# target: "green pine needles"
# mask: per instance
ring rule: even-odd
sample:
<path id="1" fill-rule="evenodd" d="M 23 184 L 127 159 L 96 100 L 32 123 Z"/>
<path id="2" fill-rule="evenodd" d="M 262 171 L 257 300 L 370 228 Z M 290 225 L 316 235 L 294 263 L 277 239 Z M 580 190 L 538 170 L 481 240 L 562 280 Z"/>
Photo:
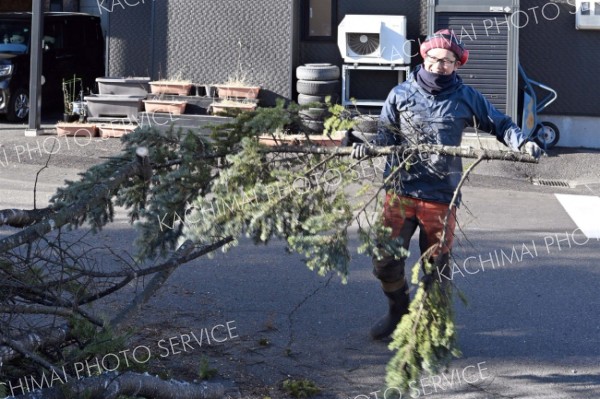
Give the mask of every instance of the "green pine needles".
<path id="1" fill-rule="evenodd" d="M 166 256 L 185 240 L 190 239 L 197 245 L 210 244 L 228 236 L 234 239 L 221 248 L 225 250 L 237 245 L 237 238 L 247 236 L 257 243 L 267 243 L 273 239 L 285 239 L 288 249 L 304 256 L 308 267 L 322 275 L 331 272 L 337 273 L 346 281 L 350 259 L 348 232 L 351 225 L 358 221 L 359 253 L 378 256 L 381 250 L 398 257 L 407 255 L 398 241 L 384 239 L 390 232 L 380 224 L 381 188 L 365 200 L 368 182 L 357 173 L 356 163 L 348 158 L 328 154 L 286 153 L 269 150 L 259 143 L 258 135 L 295 132 L 300 124 L 298 112 L 306 107 L 280 102 L 276 106 L 240 114 L 229 123 L 213 126 L 211 135 L 173 130 L 141 129 L 125 137 L 123 154 L 85 172 L 80 181 L 69 183 L 53 197 L 54 206 L 59 209 L 75 202 L 87 201 L 90 205 L 86 212 L 70 223 L 75 227 L 87 222 L 96 230 L 113 220 L 115 206 L 126 207 L 131 222 L 138 230 L 137 250 L 139 262 L 161 256 Z M 410 309 L 395 332 L 390 347 L 395 353 L 387 368 L 387 384 L 404 390 L 424 372 L 434 373 L 453 356 L 459 356 L 449 288 L 434 280 L 427 284 L 418 281 L 419 265 L 415 265 L 412 282 L 420 284 Z M 103 188 L 120 171 L 134 160 L 137 147 L 147 147 L 153 173 L 149 180 L 138 176 L 124 178 L 119 187 Z M 326 122 L 328 131 L 348 128 L 351 124 L 342 106 L 331 106 L 332 119 Z M 100 191 L 102 196 L 91 201 Z"/>
<path id="2" fill-rule="evenodd" d="M 273 238 L 287 239 L 289 249 L 307 256 L 308 267 L 322 274 L 335 270 L 345 279 L 350 258 L 347 247 L 347 227 L 354 216 L 348 198 L 343 189 L 350 179 L 342 174 L 347 162 L 337 159 L 321 160 L 317 157 L 291 157 L 277 158 L 260 152 L 261 147 L 255 140 L 243 139 L 239 153 L 227 155 L 228 168 L 222 171 L 212 184 L 210 196 L 199 196 L 191 204 L 189 218 L 192 222 L 187 225 L 183 235 L 197 241 L 216 235 L 239 237 L 243 235 L 253 239 L 255 243 L 266 243 Z M 321 170 L 336 171 L 334 180 L 316 181 L 314 173 Z"/>
<path id="3" fill-rule="evenodd" d="M 418 275 L 421 268 L 419 262 L 413 266 L 412 283 L 418 284 L 418 288 L 409 308 L 409 313 L 405 315 L 393 334 L 393 340 L 388 347 L 396 352 L 386 368 L 387 373 L 386 382 L 389 387 L 394 387 L 404 392 L 408 390 L 409 384 L 417 382 L 423 373 L 436 374 L 449 363 L 453 356 L 458 358 L 461 354 L 457 346 L 457 340 L 452 303 L 452 288 L 447 281 L 442 282 L 438 279 L 432 278 L 419 281 Z M 426 263 L 425 270 L 431 269 L 431 265 Z"/>

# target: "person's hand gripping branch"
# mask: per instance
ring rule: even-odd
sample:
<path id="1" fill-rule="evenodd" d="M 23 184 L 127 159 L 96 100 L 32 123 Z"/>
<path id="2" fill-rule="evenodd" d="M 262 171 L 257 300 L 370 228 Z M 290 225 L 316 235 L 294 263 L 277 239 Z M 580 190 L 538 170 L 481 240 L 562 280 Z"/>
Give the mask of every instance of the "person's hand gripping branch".
<path id="1" fill-rule="evenodd" d="M 366 157 L 370 155 L 371 155 L 371 151 L 372 145 L 364 143 L 353 143 L 352 148 L 351 155 L 350 153 L 351 158 L 358 160 L 364 159 Z"/>
<path id="2" fill-rule="evenodd" d="M 527 141 L 523 146 L 521 150 L 523 152 L 531 156 L 537 160 L 539 159 L 544 152 L 538 145 L 538 144 L 533 141 Z"/>

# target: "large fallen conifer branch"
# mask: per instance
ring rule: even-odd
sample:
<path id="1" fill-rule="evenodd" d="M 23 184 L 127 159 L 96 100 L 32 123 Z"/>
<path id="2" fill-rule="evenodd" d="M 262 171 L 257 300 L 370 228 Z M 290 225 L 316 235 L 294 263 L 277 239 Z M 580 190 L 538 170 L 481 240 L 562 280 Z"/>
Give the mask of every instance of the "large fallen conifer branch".
<path id="1" fill-rule="evenodd" d="M 63 226 L 80 226 L 93 209 L 108 208 L 98 219 L 88 218 L 93 229 L 101 227 L 103 222 L 112 220 L 112 203 L 134 210 L 130 213 L 132 221 L 140 219 L 140 215 L 150 221 L 163 220 L 164 215 L 186 215 L 186 207 L 192 199 L 220 196 L 227 200 L 227 191 L 234 186 L 240 191 L 273 187 L 282 176 L 287 183 L 294 182 L 293 176 L 284 176 L 282 172 L 301 173 L 305 171 L 266 163 L 260 168 L 255 167 L 266 158 L 265 153 L 325 154 L 327 159 L 319 161 L 317 157 L 303 157 L 293 164 L 310 170 L 325 170 L 329 167 L 347 169 L 343 162 L 328 162 L 332 159 L 349 155 L 353 149 L 346 147 L 285 146 L 267 148 L 260 146 L 254 154 L 250 145 L 245 152 L 243 139 L 249 139 L 256 144 L 256 135 L 250 130 L 259 128 L 255 126 L 249 130 L 233 129 L 231 139 L 226 145 L 205 146 L 198 137 L 191 134 L 165 133 L 142 131 L 127 137 L 130 153 L 136 148 L 150 148 L 151 154 L 138 153 L 137 161 L 128 156 L 113 165 L 106 164 L 85 175 L 80 184 L 75 183 L 59 195 L 58 206 L 35 213 L 27 211 L 19 215 L 18 210 L 0 211 L 0 225 L 29 226 L 18 233 L 0 240 L 0 255 L 41 238 Z M 342 197 L 343 190 L 326 191 L 321 186 L 309 191 L 303 191 L 293 199 L 297 202 L 283 201 L 271 202 L 263 198 L 240 204 L 239 210 L 227 208 L 227 215 L 221 215 L 210 223 L 211 230 L 197 236 L 200 242 L 214 242 L 216 237 L 239 237 L 243 230 L 256 240 L 266 242 L 272 237 L 292 238 L 293 249 L 315 259 L 315 263 L 322 264 L 327 259 L 332 270 L 343 270 L 349 258 L 347 254 L 346 228 L 336 234 L 324 235 L 339 226 L 346 226 L 351 217 L 351 208 Z M 516 162 L 536 162 L 526 154 L 504 151 L 479 150 L 470 148 L 420 145 L 415 147 L 369 147 L 369 156 L 376 156 L 396 153 L 405 161 L 421 154 L 443 154 L 470 158 L 493 159 Z M 174 268 L 166 264 L 165 268 L 155 276 L 147 291 L 139 293 L 133 305 L 123 311 L 122 316 L 136 310 L 165 281 Z M 165 232 L 157 228 L 149 232 L 144 244 L 153 251 L 165 242 L 174 242 L 182 230 L 174 227 Z M 92 292 L 76 299 L 93 299 L 114 292 L 137 275 L 132 267 L 133 274 L 128 274 L 129 270 L 120 270 L 122 281 L 105 290 Z M 173 395 L 172 385 L 165 396 L 150 390 L 146 391 L 121 389 L 112 398 L 122 394 L 160 398 L 169 397 L 186 398 L 185 393 Z M 137 390 L 142 384 L 138 375 L 127 373 L 118 377 L 122 387 L 127 387 L 129 375 Z M 37 349 L 45 344 L 36 339 L 31 349 L 22 345 L 20 354 L 13 348 L 4 348 L 15 357 Z M 96 384 L 95 380 L 78 384 L 77 390 L 87 383 L 92 390 L 97 386 L 104 390 L 115 375 Z M 198 251 L 190 252 L 189 242 L 175 256 L 182 260 L 188 259 Z M 221 191 L 215 191 L 213 183 L 217 176 L 229 170 L 228 179 L 223 179 Z M 229 224 L 235 235 L 221 233 L 221 217 Z M 65 397 L 52 388 L 43 398 Z M 79 265 L 71 265 L 73 272 L 80 272 Z M 78 398 L 84 391 L 70 390 Z M 58 281 L 73 279 L 73 276 L 62 276 Z M 149 387 L 160 382 L 144 381 Z M 311 228 L 296 233 L 303 225 Z M 159 235 L 163 241 L 155 240 L 152 234 Z M 36 290 L 31 297 L 34 301 L 39 294 Z M 89 267 L 90 277 L 97 271 Z M 31 307 L 27 310 L 39 311 L 38 307 Z M 12 273 L 8 263 L 6 273 Z M 316 163 L 311 163 L 308 158 L 314 158 Z M 233 215 L 239 218 L 231 222 Z M 52 298 L 44 295 L 44 301 Z"/>

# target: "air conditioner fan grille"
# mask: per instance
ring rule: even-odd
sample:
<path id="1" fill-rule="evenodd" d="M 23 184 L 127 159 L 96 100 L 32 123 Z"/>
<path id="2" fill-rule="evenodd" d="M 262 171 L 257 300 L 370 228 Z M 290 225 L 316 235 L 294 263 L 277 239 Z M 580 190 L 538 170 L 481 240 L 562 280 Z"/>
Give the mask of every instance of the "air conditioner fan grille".
<path id="1" fill-rule="evenodd" d="M 380 38 L 379 34 L 375 33 L 347 33 L 347 42 L 348 46 L 355 54 L 364 56 L 374 54 L 379 48 Z"/>

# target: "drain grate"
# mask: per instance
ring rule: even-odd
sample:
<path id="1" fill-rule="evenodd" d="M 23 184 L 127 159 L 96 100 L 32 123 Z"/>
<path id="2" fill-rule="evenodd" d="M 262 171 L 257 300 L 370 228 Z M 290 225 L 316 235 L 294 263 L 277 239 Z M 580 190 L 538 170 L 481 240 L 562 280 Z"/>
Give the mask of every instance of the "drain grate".
<path id="1" fill-rule="evenodd" d="M 571 183 L 567 180 L 553 179 L 532 179 L 532 183 L 535 185 L 547 186 L 552 187 L 563 187 L 570 188 L 572 187 Z"/>

